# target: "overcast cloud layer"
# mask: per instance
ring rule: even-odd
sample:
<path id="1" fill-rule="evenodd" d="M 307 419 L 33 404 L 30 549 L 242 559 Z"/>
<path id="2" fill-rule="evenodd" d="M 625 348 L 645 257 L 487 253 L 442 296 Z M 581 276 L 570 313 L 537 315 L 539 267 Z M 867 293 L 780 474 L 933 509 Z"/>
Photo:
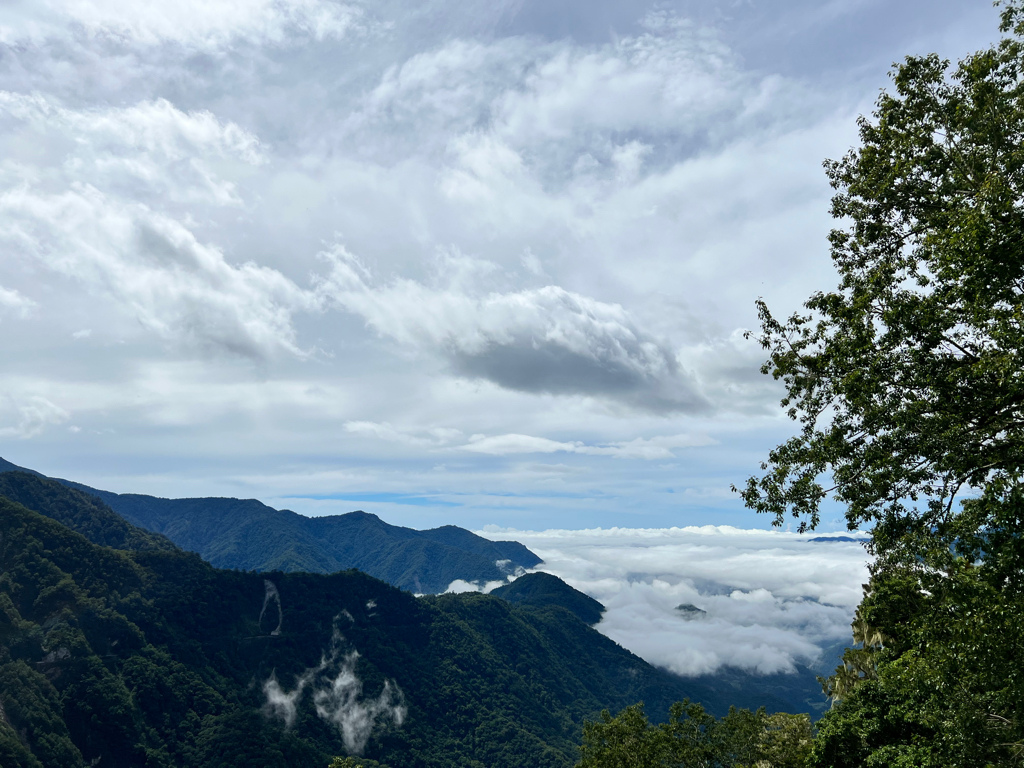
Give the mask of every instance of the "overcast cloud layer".
<path id="1" fill-rule="evenodd" d="M 539 570 L 552 573 L 601 602 L 607 609 L 597 629 L 649 662 L 684 675 L 709 674 L 728 667 L 764 674 L 795 672 L 797 664 L 829 666 L 834 661 L 822 658 L 822 650 L 850 640 L 853 611 L 862 598 L 861 585 L 867 582 L 867 556 L 861 544 L 847 541 L 812 541 L 809 536 L 792 533 L 744 530 L 723 525 L 664 529 L 609 529 L 526 531 L 491 529 L 481 532 L 485 537 L 518 540 L 545 559 Z M 684 605 L 698 610 L 679 610 Z"/>
<path id="2" fill-rule="evenodd" d="M 697 524 L 767 525 L 747 514 L 729 492 L 790 429 L 777 408 L 779 390 L 758 373 L 762 351 L 744 337 L 760 295 L 783 315 L 832 280 L 825 241 L 829 192 L 820 165 L 856 142 L 855 117 L 869 110 L 892 61 L 934 49 L 954 59 L 993 40 L 997 14 L 986 0 L 671 2 L 498 1 L 181 0 L 162 4 L 117 0 L 12 0 L 0 5 L 0 453 L 16 463 L 114 490 L 160 494 L 250 496 L 312 514 L 365 509 L 416 528 L 445 523 L 525 528 Z"/>

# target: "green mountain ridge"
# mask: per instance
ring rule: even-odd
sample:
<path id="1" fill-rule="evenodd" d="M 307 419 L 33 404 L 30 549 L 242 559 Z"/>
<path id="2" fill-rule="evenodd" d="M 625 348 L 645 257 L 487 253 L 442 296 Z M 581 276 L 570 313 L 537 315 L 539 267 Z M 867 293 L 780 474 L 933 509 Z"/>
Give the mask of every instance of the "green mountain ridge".
<path id="1" fill-rule="evenodd" d="M 311 518 L 286 510 L 276 510 L 256 500 L 221 498 L 166 499 L 138 494 L 120 494 L 97 489 L 72 481 L 53 478 L 62 484 L 98 498 L 132 525 L 164 536 L 183 549 L 195 552 L 216 567 L 241 570 L 326 573 L 355 568 L 414 593 L 441 593 L 456 579 L 472 582 L 504 581 L 508 575 L 539 564 L 541 559 L 519 542 L 491 541 L 453 525 L 422 531 L 391 525 L 372 514 L 359 511 L 346 514 Z M 43 476 L 0 458 L 0 474 L 15 471 Z"/>
<path id="2" fill-rule="evenodd" d="M 68 481 L 59 482 L 48 479 L 37 472 L 5 473 L 6 466 L 0 463 L 0 486 L 4 489 L 3 494 L 70 526 L 96 543 L 122 548 L 177 549 L 166 538 L 133 527 L 96 498 L 78 490 Z M 704 704 L 713 712 L 723 715 L 730 705 L 754 708 L 764 706 L 773 711 L 805 711 L 817 714 L 823 712 L 826 704 L 815 678 L 816 674 L 830 671 L 835 666 L 834 653 L 828 653 L 825 661 L 811 669 L 800 666 L 796 673 L 763 675 L 727 668 L 708 675 L 684 678 L 663 671 L 680 693 Z M 526 610 L 550 606 L 556 615 L 565 609 L 586 623 L 597 623 L 604 608 L 597 601 L 575 590 L 549 574 L 535 573 L 520 578 L 511 584 L 494 591 L 493 596 L 515 603 Z M 434 531 L 455 536 L 474 536 L 463 529 L 448 526 Z M 663 708 L 651 709 L 651 713 L 664 712 Z"/>
<path id="3" fill-rule="evenodd" d="M 122 550 L 146 550 L 177 551 L 178 547 L 164 536 L 146 531 L 130 524 L 97 498 L 82 491 L 47 480 L 40 475 L 22 471 L 0 471 L 0 495 L 27 508 L 36 510 L 80 533 L 96 544 Z"/>
<path id="4" fill-rule="evenodd" d="M 665 712 L 671 701 L 710 692 L 651 666 L 591 628 L 564 608 L 517 605 L 483 594 L 416 597 L 354 570 L 327 575 L 277 572 L 262 574 L 216 569 L 195 555 L 162 545 L 135 552 L 97 545 L 63 524 L 4 497 L 0 502 L 0 765 L 21 768 L 45 766 L 280 767 L 325 765 L 331 755 L 357 751 L 396 768 L 428 766 L 571 766 L 582 720 L 644 699 L 652 712 Z M 39 477 L 11 472 L 6 488 L 104 538 L 104 511 L 87 497 Z"/>
<path id="5" fill-rule="evenodd" d="M 599 601 L 572 587 L 554 575 L 541 572 L 537 572 L 521 576 L 511 583 L 492 590 L 489 594 L 516 604 L 539 607 L 556 606 L 566 609 L 586 624 L 593 626 L 600 621 L 605 608 Z"/>

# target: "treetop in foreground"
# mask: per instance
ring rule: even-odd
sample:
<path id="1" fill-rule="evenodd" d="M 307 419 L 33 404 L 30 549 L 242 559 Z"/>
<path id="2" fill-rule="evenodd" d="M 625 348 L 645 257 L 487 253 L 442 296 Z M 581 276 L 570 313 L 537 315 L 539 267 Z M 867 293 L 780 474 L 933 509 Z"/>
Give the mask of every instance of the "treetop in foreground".
<path id="1" fill-rule="evenodd" d="M 767 372 L 784 382 L 787 413 L 801 425 L 797 435 L 776 448 L 741 493 L 748 507 L 775 515 L 776 525 L 792 514 L 805 530 L 818 524 L 822 502 L 829 496 L 845 508 L 848 526 L 871 529 L 872 573 L 855 621 L 854 643 L 834 676 L 821 682 L 835 705 L 819 722 L 807 765 L 816 768 L 968 768 L 1024 763 L 1024 690 L 1019 663 L 1024 651 L 1024 314 L 1024 0 L 1003 4 L 1000 42 L 953 65 L 934 55 L 909 58 L 893 71 L 894 92 L 880 96 L 873 117 L 860 120 L 860 146 L 826 167 L 835 191 L 831 213 L 844 223 L 829 236 L 839 286 L 810 296 L 803 311 L 782 322 L 759 302 Z"/>
<path id="2" fill-rule="evenodd" d="M 840 278 L 835 290 L 812 294 L 803 311 L 781 321 L 760 300 L 761 342 L 770 355 L 762 370 L 785 384 L 784 406 L 801 427 L 798 434 L 772 451 L 760 477 L 752 477 L 740 492 L 748 507 L 775 515 L 780 525 L 788 513 L 801 520 L 801 530 L 817 526 L 822 501 L 830 496 L 845 507 L 848 526 L 874 525 L 873 549 L 881 553 L 912 531 L 942 529 L 958 516 L 957 500 L 994 484 L 1018 483 L 1024 464 L 1024 62 L 1022 3 L 1004 4 L 1001 19 L 1002 40 L 994 47 L 967 57 L 954 67 L 937 56 L 910 57 L 893 71 L 894 93 L 882 93 L 872 117 L 859 120 L 861 146 L 825 166 L 835 192 L 831 213 L 844 224 L 830 234 L 831 257 Z"/>
<path id="3" fill-rule="evenodd" d="M 756 711 L 733 708 L 723 718 L 715 718 L 700 705 L 686 700 L 672 705 L 667 722 L 653 726 L 648 720 L 642 703 L 626 708 L 613 717 L 606 709 L 599 720 L 584 724 L 581 759 L 575 768 L 677 768 L 687 766 L 701 766 L 705 768 L 799 768 L 804 765 L 811 749 L 812 725 L 808 715 L 779 713 L 768 715 L 763 708 Z"/>

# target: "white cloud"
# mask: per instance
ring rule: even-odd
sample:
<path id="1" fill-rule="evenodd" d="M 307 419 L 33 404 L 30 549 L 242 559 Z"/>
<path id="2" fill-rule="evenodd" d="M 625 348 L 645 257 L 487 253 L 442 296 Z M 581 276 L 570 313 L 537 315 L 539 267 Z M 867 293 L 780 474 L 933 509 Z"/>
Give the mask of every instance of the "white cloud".
<path id="1" fill-rule="evenodd" d="M 344 423 L 345 432 L 373 437 L 383 441 L 415 447 L 432 448 L 436 451 L 462 451 L 493 456 L 560 452 L 627 459 L 670 459 L 675 457 L 674 450 L 716 444 L 715 440 L 706 435 L 680 434 L 594 444 L 577 441 L 560 441 L 542 437 L 511 433 L 495 435 L 473 434 L 467 440 L 461 430 L 448 427 L 435 427 L 427 429 L 402 429 L 387 422 L 352 421 Z"/>
<path id="2" fill-rule="evenodd" d="M 544 438 L 518 434 L 508 434 L 488 437 L 481 435 L 475 435 L 470 438 L 470 442 L 463 446 L 463 450 L 494 455 L 502 455 L 530 453 L 576 452 L 586 447 L 582 442 L 561 442 Z"/>
<path id="3" fill-rule="evenodd" d="M 415 54 L 400 64 L 388 68 L 353 121 L 396 127 L 414 124 L 424 129 L 427 136 L 467 137 L 484 131 L 502 144 L 519 149 L 533 148 L 550 158 L 550 150 L 561 142 L 593 144 L 604 157 L 646 154 L 651 148 L 633 140 L 617 145 L 610 138 L 636 133 L 677 141 L 682 137 L 729 133 L 733 123 L 766 118 L 766 109 L 794 85 L 775 77 L 757 77 L 743 71 L 737 58 L 710 29 L 665 14 L 648 17 L 646 29 L 602 45 L 574 45 L 565 41 L 546 43 L 518 36 L 486 41 L 452 39 L 437 48 Z"/>
<path id="4" fill-rule="evenodd" d="M 25 296 L 15 289 L 8 289 L 0 284 L 0 310 L 8 312 L 17 317 L 24 318 L 37 306 L 36 302 Z"/>
<path id="5" fill-rule="evenodd" d="M 361 14 L 357 7 L 332 0 L 178 0 L 172 3 L 142 3 L 131 0 L 50 0 L 40 3 L 16 0 L 0 19 L 0 41 L 16 41 L 29 37 L 58 34 L 66 27 L 81 27 L 90 35 L 115 37 L 132 43 L 151 45 L 167 42 L 198 48 L 222 47 L 240 38 L 260 44 L 280 45 L 294 37 L 319 39 L 343 37 L 357 25 Z"/>
<path id="6" fill-rule="evenodd" d="M 191 214 L 173 210 L 173 202 L 204 206 L 237 206 L 241 202 L 234 183 L 214 171 L 227 160 L 255 166 L 265 161 L 258 138 L 234 123 L 221 121 L 208 111 L 184 112 L 162 98 L 125 107 L 71 110 L 46 97 L 0 91 L 0 117 L 13 131 L 5 140 L 14 144 L 29 136 L 43 138 L 35 166 L 0 161 L 0 177 L 8 188 L 0 194 L 0 236 L 13 257 L 31 261 L 80 285 L 98 301 L 107 302 L 173 347 L 231 353 L 262 359 L 282 352 L 303 357 L 307 353 L 297 345 L 292 313 L 317 308 L 318 300 L 276 270 L 250 262 L 231 264 L 217 246 L 199 241 L 192 230 Z"/>
<path id="7" fill-rule="evenodd" d="M 377 84 L 364 98 L 361 111 L 349 118 L 355 123 L 394 128 L 402 125 L 415 124 L 428 129 L 426 137 L 434 141 L 476 129 L 487 122 L 493 100 L 507 88 L 510 82 L 520 79 L 533 60 L 544 56 L 549 48 L 521 38 L 506 38 L 490 42 L 462 39 L 448 40 L 434 50 L 418 52 L 400 63 L 387 67 Z"/>
<path id="8" fill-rule="evenodd" d="M 771 377 L 761 373 L 760 368 L 767 356 L 755 337 L 745 338 L 745 329 L 737 329 L 728 334 L 707 338 L 696 343 L 681 346 L 678 352 L 679 358 L 688 369 L 696 372 L 702 391 L 709 393 L 718 408 L 729 411 L 770 413 L 774 412 L 782 393 L 782 386 Z"/>
<path id="9" fill-rule="evenodd" d="M 607 610 L 597 629 L 648 661 L 684 675 L 710 674 L 725 666 L 766 674 L 794 671 L 796 664 L 817 662 L 821 647 L 849 637 L 853 610 L 862 597 L 861 586 L 867 579 L 867 555 L 859 544 L 847 542 L 824 543 L 808 541 L 811 537 L 781 532 L 706 526 L 700 528 L 555 530 L 532 532 L 492 528 L 481 533 L 491 538 L 519 540 L 545 560 L 538 570 L 552 573 L 603 603 Z M 692 605 L 706 612 L 695 619 L 676 609 L 680 605 Z"/>
<path id="10" fill-rule="evenodd" d="M 313 698 L 317 714 L 324 720 L 333 724 L 338 728 L 348 753 L 361 755 L 378 721 L 390 721 L 396 726 L 401 726 L 406 718 L 407 710 L 401 690 L 391 680 L 385 680 L 380 694 L 376 698 L 363 697 L 363 685 L 355 670 L 359 652 L 353 651 L 344 656 L 336 675 L 326 686 L 314 691 Z"/>
<path id="11" fill-rule="evenodd" d="M 387 504 L 375 509 L 406 524 L 582 525 L 746 518 L 729 492 L 780 438 L 774 384 L 755 372 L 763 352 L 733 332 L 755 324 L 753 300 L 762 295 L 784 315 L 814 290 L 834 284 L 827 257 L 828 185 L 819 164 L 857 142 L 855 115 L 870 108 L 890 62 L 912 49 L 955 56 L 989 39 L 997 15 L 983 4 L 915 1 L 888 8 L 884 36 L 862 34 L 878 27 L 877 6 L 845 4 L 843 19 L 808 12 L 810 0 L 730 5 L 691 1 L 638 21 L 653 3 L 444 2 L 299 0 L 6 0 L 0 4 L 0 281 L 0 320 L 2 427 L 36 433 L 20 462 L 80 478 L 82 454 L 111 469 L 90 479 L 118 490 L 263 496 L 389 491 L 444 499 L 445 507 Z M 36 395 L 71 413 L 80 432 L 24 425 L 19 410 Z M 315 255 L 340 242 L 372 267 L 344 279 Z M 339 499 L 296 500 L 309 511 L 349 511 Z M 693 450 L 672 441 L 708 434 L 721 443 Z"/>
<path id="12" fill-rule="evenodd" d="M 290 728 L 294 724 L 297 714 L 297 707 L 311 679 L 309 674 L 298 677 L 294 689 L 286 692 L 276 678 L 276 672 L 272 672 L 271 676 L 265 681 L 262 687 L 265 698 L 263 710 L 266 715 L 280 718 L 284 723 L 286 728 Z"/>
<path id="13" fill-rule="evenodd" d="M 503 455 L 533 453 L 552 453 L 559 452 L 649 460 L 674 458 L 673 449 L 695 447 L 712 444 L 716 441 L 706 436 L 678 435 L 643 438 L 606 444 L 591 445 L 579 441 L 565 442 L 521 434 L 506 434 L 493 436 L 475 435 L 461 448 L 467 451 L 492 455 Z"/>
<path id="14" fill-rule="evenodd" d="M 356 671 L 360 654 L 354 649 L 346 650 L 348 643 L 335 625 L 329 647 L 322 652 L 320 663 L 297 676 L 292 691 L 285 691 L 277 680 L 275 671 L 261 686 L 265 697 L 264 708 L 265 714 L 283 719 L 286 728 L 293 725 L 306 688 L 311 689 L 313 703 L 317 714 L 321 719 L 337 728 L 347 751 L 351 754 L 361 755 L 378 723 L 389 721 L 399 728 L 403 723 L 408 712 L 401 689 L 393 681 L 385 679 L 380 692 L 376 697 L 364 695 L 364 686 Z M 344 608 L 335 619 L 335 623 L 342 617 L 353 618 Z"/>
<path id="15" fill-rule="evenodd" d="M 150 331 L 172 344 L 260 358 L 283 352 L 301 356 L 306 353 L 297 346 L 291 318 L 295 310 L 316 308 L 315 299 L 277 271 L 251 263 L 230 265 L 217 247 L 199 242 L 184 225 L 141 205 L 112 200 L 94 188 L 75 184 L 71 190 L 50 196 L 22 187 L 0 193 L 0 237 L 14 251 L 33 258 L 54 272 L 76 280 L 98 298 L 110 300 Z"/>
<path id="16" fill-rule="evenodd" d="M 470 592 L 480 592 L 480 585 L 460 579 L 455 579 L 448 587 L 444 593 L 459 594 Z"/>
<path id="17" fill-rule="evenodd" d="M 70 414 L 63 408 L 42 396 L 31 396 L 19 402 L 12 402 L 10 397 L 5 398 L 7 402 L 0 402 L 0 413 L 0 420 L 11 413 L 17 421 L 11 426 L 0 426 L 0 437 L 11 437 L 27 439 L 40 435 L 47 427 L 64 423 L 70 419 Z"/>
<path id="18" fill-rule="evenodd" d="M 461 579 L 457 579 L 450 583 L 445 592 L 447 594 L 478 593 L 482 593 L 486 594 L 502 586 L 506 585 L 517 576 L 509 575 L 507 581 L 469 582 Z M 522 571 L 522 568 L 516 570 Z"/>
<path id="19" fill-rule="evenodd" d="M 214 151 L 221 154 L 235 154 L 254 164 L 264 161 L 257 137 L 234 123 L 221 121 L 208 111 L 183 112 L 165 98 L 141 102 L 128 107 L 102 107 L 80 110 L 69 109 L 39 93 L 27 95 L 0 90 L 0 110 L 18 120 L 31 124 L 33 129 L 58 130 L 74 133 L 79 143 L 87 141 L 99 147 L 128 148 L 144 150 L 170 160 L 181 160 L 200 152 Z"/>
<path id="20" fill-rule="evenodd" d="M 438 427 L 425 430 L 411 431 L 398 429 L 389 423 L 379 423 L 367 421 L 353 421 L 345 423 L 344 427 L 347 432 L 362 435 L 372 436 L 385 441 L 402 443 L 414 446 L 438 446 L 446 444 L 461 437 L 462 433 L 457 429 Z"/>
<path id="21" fill-rule="evenodd" d="M 176 202 L 239 206 L 241 202 L 235 183 L 216 172 L 226 159 L 257 166 L 267 159 L 257 137 L 233 122 L 220 120 L 209 111 L 184 112 L 164 98 L 140 102 L 128 107 L 104 107 L 74 110 L 40 94 L 20 94 L 0 90 L 0 117 L 7 132 L 6 142 L 9 150 L 17 150 L 29 139 L 42 144 L 35 169 L 7 161 L 8 183 L 72 184 L 78 182 L 105 189 L 109 193 L 120 193 L 136 202 L 145 194 L 151 204 L 162 205 L 169 199 Z"/>
<path id="22" fill-rule="evenodd" d="M 381 285 L 356 257 L 339 248 L 323 256 L 331 264 L 330 276 L 317 286 L 326 299 L 363 318 L 377 333 L 412 349 L 425 348 L 445 357 L 456 374 L 489 380 L 509 389 L 557 394 L 583 394 L 617 400 L 641 409 L 699 411 L 706 407 L 704 397 L 696 391 L 665 344 L 638 327 L 624 307 L 595 300 L 555 286 L 509 292 L 485 291 L 473 275 L 467 276 L 464 257 L 459 272 L 439 285 L 429 285 L 402 277 Z M 475 272 L 486 271 L 486 262 L 475 262 Z"/>
<path id="23" fill-rule="evenodd" d="M 569 138 L 581 131 L 669 133 L 676 137 L 706 130 L 724 116 L 743 106 L 736 99 L 748 86 L 736 65 L 733 54 L 707 30 L 683 22 L 667 24 L 595 49 L 559 47 L 525 72 L 522 87 L 504 92 L 494 109 L 499 132 L 519 142 Z"/>

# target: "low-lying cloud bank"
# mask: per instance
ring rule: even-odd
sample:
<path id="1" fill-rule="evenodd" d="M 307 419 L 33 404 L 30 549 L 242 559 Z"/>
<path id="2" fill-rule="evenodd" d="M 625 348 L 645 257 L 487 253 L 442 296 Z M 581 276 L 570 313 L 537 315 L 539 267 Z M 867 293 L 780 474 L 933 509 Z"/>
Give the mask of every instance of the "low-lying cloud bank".
<path id="1" fill-rule="evenodd" d="M 662 529 L 612 529 L 522 531 L 490 527 L 478 533 L 486 537 L 518 540 L 545 560 L 537 569 L 554 574 L 604 604 L 608 610 L 596 629 L 651 663 L 685 675 L 709 674 L 727 666 L 764 674 L 795 671 L 797 663 L 812 664 L 820 659 L 822 649 L 850 636 L 850 622 L 868 576 L 869 557 L 859 543 L 777 531 L 743 530 L 725 526 L 710 526 Z"/>

